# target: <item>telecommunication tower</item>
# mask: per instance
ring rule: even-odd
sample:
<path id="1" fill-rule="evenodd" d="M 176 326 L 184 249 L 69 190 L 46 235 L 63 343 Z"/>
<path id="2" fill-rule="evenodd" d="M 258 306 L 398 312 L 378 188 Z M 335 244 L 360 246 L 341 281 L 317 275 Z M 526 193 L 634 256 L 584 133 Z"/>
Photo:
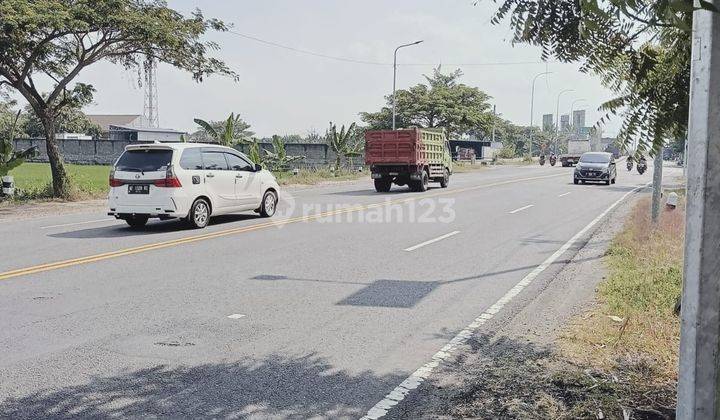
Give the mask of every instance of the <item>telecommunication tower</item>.
<path id="1" fill-rule="evenodd" d="M 149 127 L 159 128 L 158 100 L 157 79 L 157 60 L 153 58 L 148 58 L 143 62 L 144 74 L 144 118 Z"/>

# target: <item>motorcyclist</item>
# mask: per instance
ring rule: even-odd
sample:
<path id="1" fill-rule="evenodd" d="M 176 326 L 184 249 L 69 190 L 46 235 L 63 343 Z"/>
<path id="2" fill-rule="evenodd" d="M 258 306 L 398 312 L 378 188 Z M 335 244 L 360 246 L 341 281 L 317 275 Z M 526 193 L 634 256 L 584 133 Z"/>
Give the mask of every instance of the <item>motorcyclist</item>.
<path id="1" fill-rule="evenodd" d="M 551 152 L 549 159 L 551 166 L 554 166 L 556 164 L 557 158 L 554 152 Z"/>
<path id="2" fill-rule="evenodd" d="M 545 163 L 545 155 L 546 154 L 542 153 L 539 158 L 539 161 L 540 165 L 544 165 Z"/>
<path id="3" fill-rule="evenodd" d="M 626 166 L 627 166 L 627 170 L 630 171 L 632 170 L 634 161 L 632 155 L 630 155 L 629 157 L 628 155 Z"/>
<path id="4" fill-rule="evenodd" d="M 647 168 L 647 164 L 646 160 L 644 156 L 641 156 L 638 161 L 637 165 L 637 169 L 640 174 L 643 174 Z"/>

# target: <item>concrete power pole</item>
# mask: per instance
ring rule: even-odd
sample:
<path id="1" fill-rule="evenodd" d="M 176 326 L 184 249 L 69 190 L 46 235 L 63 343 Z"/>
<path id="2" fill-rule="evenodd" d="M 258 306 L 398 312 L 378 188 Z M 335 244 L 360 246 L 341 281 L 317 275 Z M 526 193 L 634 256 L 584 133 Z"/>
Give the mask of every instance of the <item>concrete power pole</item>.
<path id="1" fill-rule="evenodd" d="M 661 147 L 654 157 L 653 185 L 652 196 L 651 214 L 653 223 L 657 223 L 659 218 L 661 201 L 662 187 L 663 158 L 663 148 Z"/>
<path id="2" fill-rule="evenodd" d="M 720 418 L 720 275 L 720 260 L 718 256 L 720 248 L 720 146 L 720 58 L 720 14 L 703 10 L 694 11 L 689 127 L 688 132 L 688 157 L 686 229 L 679 371 L 677 418 L 681 420 L 693 419 L 699 420 Z M 720 6 L 720 0 L 714 0 L 713 5 Z"/>

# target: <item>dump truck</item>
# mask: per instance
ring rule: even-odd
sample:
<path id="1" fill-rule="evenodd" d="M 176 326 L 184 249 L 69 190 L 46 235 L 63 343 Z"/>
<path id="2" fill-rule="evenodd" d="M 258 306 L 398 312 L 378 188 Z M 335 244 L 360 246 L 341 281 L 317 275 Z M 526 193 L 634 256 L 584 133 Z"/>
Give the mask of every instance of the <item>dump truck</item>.
<path id="1" fill-rule="evenodd" d="M 582 154 L 590 151 L 590 144 L 588 140 L 569 140 L 568 143 L 568 153 L 560 155 L 559 159 L 563 167 L 572 166 L 576 164 L 579 160 Z"/>
<path id="2" fill-rule="evenodd" d="M 448 141 L 443 131 L 434 129 L 409 128 L 397 130 L 373 130 L 365 132 L 365 163 L 370 169 L 376 192 L 389 192 L 393 183 L 399 186 L 408 185 L 411 191 L 421 192 L 427 190 L 429 182 L 438 182 L 442 188 L 447 187 L 452 173 L 452 161 Z"/>

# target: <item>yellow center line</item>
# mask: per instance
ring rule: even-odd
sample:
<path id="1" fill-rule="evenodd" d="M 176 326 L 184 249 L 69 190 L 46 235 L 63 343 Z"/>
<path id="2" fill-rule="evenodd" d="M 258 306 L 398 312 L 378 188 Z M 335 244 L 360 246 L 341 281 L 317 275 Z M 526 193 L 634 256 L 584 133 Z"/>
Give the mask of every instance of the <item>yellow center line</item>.
<path id="1" fill-rule="evenodd" d="M 450 190 L 445 190 L 433 193 L 386 201 L 338 209 L 305 216 L 300 216 L 270 221 L 242 227 L 228 229 L 220 231 L 149 244 L 113 251 L 17 269 L 0 273 L 0 281 L 16 277 L 49 271 L 89 263 L 155 250 L 237 234 L 288 224 L 315 220 L 339 214 L 354 212 L 395 204 L 400 204 L 426 198 L 430 198 L 515 183 L 562 176 L 567 174 L 562 174 L 514 179 L 481 185 Z"/>

